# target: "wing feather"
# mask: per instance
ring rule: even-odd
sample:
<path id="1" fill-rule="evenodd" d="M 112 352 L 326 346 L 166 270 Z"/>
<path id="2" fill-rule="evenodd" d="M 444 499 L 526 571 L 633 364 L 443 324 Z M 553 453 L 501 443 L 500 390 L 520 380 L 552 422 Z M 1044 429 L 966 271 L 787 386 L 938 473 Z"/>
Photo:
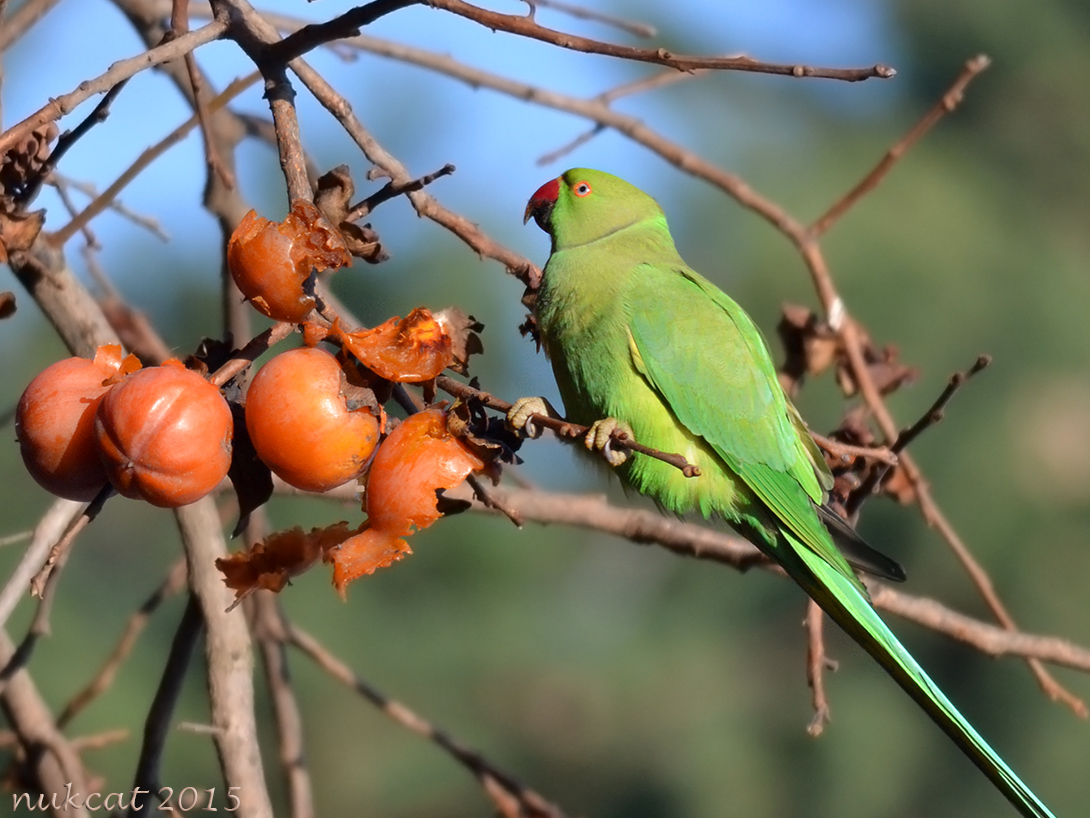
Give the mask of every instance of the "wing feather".
<path id="1" fill-rule="evenodd" d="M 648 265 L 641 272 L 641 286 L 627 296 L 635 364 L 684 426 L 704 439 L 782 524 L 833 568 L 858 583 L 846 560 L 836 548 L 815 509 L 823 500 L 823 482 L 798 426 L 802 423 L 777 381 L 775 369 L 759 331 L 741 307 L 704 278 L 689 269 Z M 671 324 L 659 322 L 663 298 L 670 299 Z M 691 338 L 707 346 L 707 354 L 693 354 Z M 683 344 L 676 343 L 678 338 L 689 339 Z"/>

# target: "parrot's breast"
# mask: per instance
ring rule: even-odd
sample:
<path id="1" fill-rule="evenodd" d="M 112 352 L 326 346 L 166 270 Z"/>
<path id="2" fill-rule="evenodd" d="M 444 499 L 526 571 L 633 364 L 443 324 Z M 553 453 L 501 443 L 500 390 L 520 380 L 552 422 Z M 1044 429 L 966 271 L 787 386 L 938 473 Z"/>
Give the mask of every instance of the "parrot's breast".
<path id="1" fill-rule="evenodd" d="M 700 476 L 687 478 L 679 468 L 646 455 L 633 453 L 617 473 L 628 486 L 651 498 L 663 509 L 679 515 L 699 514 L 705 518 L 722 517 L 729 523 L 752 522 L 749 510 L 758 506 L 749 490 L 703 438 L 687 429 L 640 371 L 631 341 L 627 288 L 641 286 L 638 264 L 621 270 L 616 257 L 607 272 L 590 264 L 576 251 L 566 251 L 550 257 L 536 306 L 539 328 L 569 420 L 585 425 L 610 416 L 631 426 L 637 442 L 664 452 L 679 453 L 700 469 Z"/>

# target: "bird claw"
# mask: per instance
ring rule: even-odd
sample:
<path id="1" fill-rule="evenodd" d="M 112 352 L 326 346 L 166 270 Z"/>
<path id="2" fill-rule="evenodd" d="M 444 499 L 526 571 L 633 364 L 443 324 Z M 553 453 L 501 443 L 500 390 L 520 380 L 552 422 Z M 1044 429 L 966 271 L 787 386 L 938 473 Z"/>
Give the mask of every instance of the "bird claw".
<path id="1" fill-rule="evenodd" d="M 539 438 L 543 430 L 541 426 L 533 421 L 533 415 L 552 416 L 548 403 L 541 397 L 526 397 L 517 399 L 507 414 L 507 423 L 514 431 L 522 436 L 532 439 Z"/>
<path id="2" fill-rule="evenodd" d="M 628 459 L 628 450 L 617 445 L 617 439 L 625 437 L 631 440 L 634 436 L 629 425 L 612 417 L 608 417 L 594 422 L 584 438 L 584 442 L 588 450 L 599 452 L 611 466 L 616 467 L 623 465 Z"/>

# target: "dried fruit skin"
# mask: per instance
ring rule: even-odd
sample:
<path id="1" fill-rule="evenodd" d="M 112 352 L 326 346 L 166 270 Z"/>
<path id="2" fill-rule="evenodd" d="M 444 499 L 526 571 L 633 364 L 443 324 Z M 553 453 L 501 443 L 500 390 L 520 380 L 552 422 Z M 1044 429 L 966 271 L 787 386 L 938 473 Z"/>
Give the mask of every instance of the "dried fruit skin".
<path id="1" fill-rule="evenodd" d="M 403 319 L 395 317 L 372 329 L 345 332 L 335 323 L 331 331 L 363 365 L 385 379 L 396 382 L 421 382 L 433 379 L 454 362 L 452 340 L 440 322 L 426 308 L 416 308 Z"/>
<path id="2" fill-rule="evenodd" d="M 226 475 L 231 462 L 232 419 L 229 407 L 217 388 L 194 372 L 187 370 L 177 361 L 168 361 L 162 366 L 147 368 L 128 376 L 107 393 L 99 405 L 94 422 L 95 439 L 110 482 L 125 496 L 146 501 L 156 506 L 173 508 L 194 502 L 212 491 Z"/>
<path id="3" fill-rule="evenodd" d="M 93 431 L 94 415 L 101 398 L 111 388 L 102 384 L 112 373 L 105 367 L 83 358 L 73 357 L 53 363 L 33 379 L 21 396 L 16 410 L 15 425 L 21 453 L 28 471 L 38 484 L 53 494 L 70 500 L 89 501 L 105 486 L 107 478 L 95 448 Z"/>
<path id="4" fill-rule="evenodd" d="M 236 592 L 236 604 L 254 590 L 263 589 L 278 593 L 289 584 L 290 579 L 308 570 L 327 552 L 358 532 L 349 528 L 344 521 L 322 528 L 312 528 L 309 533 L 304 533 L 301 527 L 273 533 L 244 552 L 238 552 L 216 560 L 216 566 L 223 575 L 226 586 Z"/>
<path id="5" fill-rule="evenodd" d="M 343 240 L 312 204 L 297 199 L 283 222 L 275 223 L 256 215 L 253 210 L 246 214 L 233 233 L 228 244 L 228 265 L 236 284 L 254 307 L 267 316 L 278 320 L 299 322 L 316 306 L 313 296 L 305 292 L 304 285 L 312 271 L 343 266 L 351 261 Z"/>
<path id="6" fill-rule="evenodd" d="M 246 426 L 258 456 L 276 474 L 293 486 L 309 491 L 326 491 L 358 477 L 366 465 L 378 442 L 379 422 L 367 409 L 349 410 L 343 393 L 344 375 L 335 357 L 322 349 L 300 348 L 275 356 L 260 369 L 250 386 L 246 401 Z"/>

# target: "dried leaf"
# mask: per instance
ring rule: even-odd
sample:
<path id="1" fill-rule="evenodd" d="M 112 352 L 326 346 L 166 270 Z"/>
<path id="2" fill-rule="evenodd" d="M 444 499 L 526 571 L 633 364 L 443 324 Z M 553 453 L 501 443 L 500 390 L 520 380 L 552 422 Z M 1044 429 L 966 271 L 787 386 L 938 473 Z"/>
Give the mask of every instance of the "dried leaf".
<path id="1" fill-rule="evenodd" d="M 916 502 L 916 492 L 904 469 L 899 466 L 895 466 L 881 483 L 881 492 L 889 496 L 902 505 L 908 505 Z"/>
<path id="2" fill-rule="evenodd" d="M 0 320 L 5 319 L 13 315 L 17 309 L 16 299 L 14 293 L 10 291 L 0 292 Z"/>
<path id="3" fill-rule="evenodd" d="M 29 249 L 40 232 L 44 223 L 45 209 L 29 212 L 10 212 L 0 213 L 0 263 L 8 263 L 11 254 Z"/>
<path id="4" fill-rule="evenodd" d="M 861 328 L 859 332 L 861 349 L 871 379 L 880 394 L 887 395 L 904 385 L 912 384 L 918 376 L 918 370 L 900 362 L 898 349 L 892 345 L 887 346 L 881 350 L 876 349 L 868 335 Z M 859 389 L 846 354 L 839 354 L 837 361 L 837 381 L 846 396 L 854 395 Z"/>
<path id="5" fill-rule="evenodd" d="M 484 329 L 484 325 L 471 316 L 456 307 L 449 307 L 435 314 L 435 318 L 451 340 L 452 346 L 453 361 L 450 368 L 462 375 L 468 374 L 468 362 L 471 355 L 483 353 L 484 349 L 479 335 Z"/>
<path id="6" fill-rule="evenodd" d="M 236 389 L 226 396 L 232 413 L 233 425 L 232 458 L 228 473 L 237 497 L 239 506 L 239 519 L 232 533 L 232 537 L 238 536 L 247 524 L 251 513 L 269 500 L 272 495 L 274 487 L 271 470 L 258 456 L 250 437 L 245 420 L 245 409 L 242 403 L 241 390 Z"/>
<path id="7" fill-rule="evenodd" d="M 835 365 L 838 384 L 846 397 L 856 394 L 858 387 L 850 361 L 838 334 L 808 308 L 786 303 L 782 308 L 782 316 L 777 329 L 785 348 L 786 356 L 780 371 L 780 383 L 790 395 L 795 395 L 806 375 L 817 375 Z M 885 395 L 915 380 L 918 370 L 900 363 L 898 350 L 892 345 L 878 351 L 866 333 L 860 328 L 858 332 L 861 350 L 871 379 L 880 393 Z"/>
<path id="8" fill-rule="evenodd" d="M 785 390 L 792 395 L 797 394 L 798 389 L 806 375 L 818 375 L 834 363 L 842 353 L 838 337 L 834 331 L 808 308 L 792 304 L 783 304 L 782 317 L 776 329 L 784 345 L 786 354 L 784 363 L 780 370 L 780 380 Z"/>
<path id="9" fill-rule="evenodd" d="M 345 241 L 349 253 L 370 263 L 380 263 L 389 257 L 382 246 L 377 233 L 367 224 L 361 226 L 349 220 L 351 201 L 354 191 L 354 185 L 347 165 L 339 165 L 318 179 L 318 189 L 315 196 L 315 203 L 329 221 L 337 227 Z"/>
<path id="10" fill-rule="evenodd" d="M 16 142 L 0 160 L 0 185 L 8 198 L 22 193 L 38 175 L 51 154 L 51 144 L 57 138 L 59 131 L 58 126 L 52 121 L 36 128 Z"/>
<path id="11" fill-rule="evenodd" d="M 523 441 L 510 427 L 505 419 L 489 414 L 478 399 L 459 399 L 449 408 L 447 422 L 448 428 L 454 434 L 485 463 L 485 470 L 495 483 L 500 473 L 498 462 L 518 464 L 521 460 L 516 453 Z"/>

